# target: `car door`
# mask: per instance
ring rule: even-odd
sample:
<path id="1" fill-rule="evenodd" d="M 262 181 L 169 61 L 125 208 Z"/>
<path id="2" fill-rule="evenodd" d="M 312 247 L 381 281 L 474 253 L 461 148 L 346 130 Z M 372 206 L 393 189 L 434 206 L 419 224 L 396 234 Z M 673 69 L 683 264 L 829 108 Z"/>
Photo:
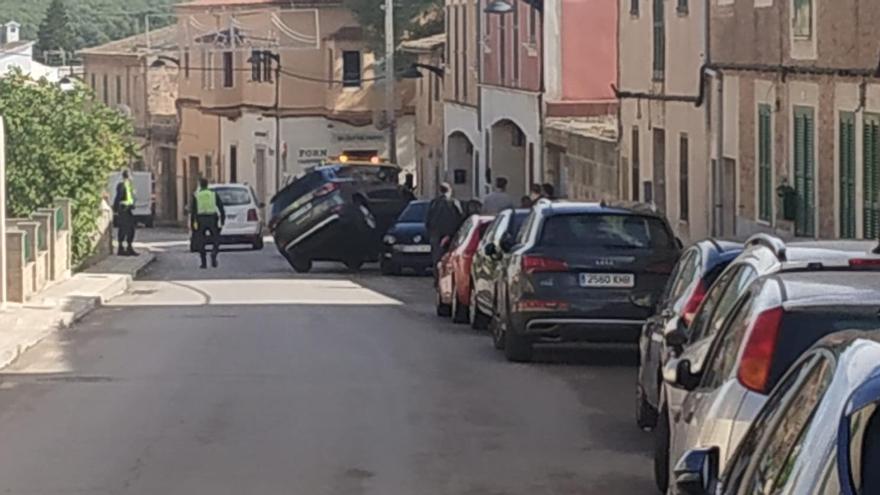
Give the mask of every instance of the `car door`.
<path id="1" fill-rule="evenodd" d="M 508 212 L 500 212 L 480 242 L 474 257 L 472 269 L 476 298 L 479 304 L 488 307 L 494 302 L 490 297 L 491 289 L 492 273 L 494 268 L 495 262 L 494 256 L 487 255 L 485 251 L 487 245 L 495 244 L 497 233 L 506 227 L 506 221 L 509 216 Z"/>
<path id="2" fill-rule="evenodd" d="M 673 449 L 671 460 L 675 460 L 689 449 L 722 444 L 723 429 L 729 431 L 730 425 L 735 417 L 741 396 L 731 397 L 733 393 L 731 379 L 734 374 L 742 345 L 750 325 L 755 299 L 754 294 L 750 291 L 742 296 L 734 309 L 732 317 L 712 342 L 705 364 L 705 369 L 698 387 L 686 395 L 682 403 L 680 413 L 675 419 L 671 445 Z"/>

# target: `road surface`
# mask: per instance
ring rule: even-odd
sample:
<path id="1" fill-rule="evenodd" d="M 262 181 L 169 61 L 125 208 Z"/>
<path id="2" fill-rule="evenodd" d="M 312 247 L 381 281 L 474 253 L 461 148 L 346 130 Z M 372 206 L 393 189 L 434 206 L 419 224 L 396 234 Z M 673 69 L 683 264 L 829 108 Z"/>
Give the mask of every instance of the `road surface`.
<path id="1" fill-rule="evenodd" d="M 220 269 L 200 271 L 181 234 L 141 231 L 159 257 L 129 293 L 93 313 L 74 328 L 35 347 L 2 374 L 0 385 L 0 494 L 228 494 L 379 495 L 654 494 L 650 463 L 651 435 L 636 430 L 632 417 L 635 350 L 614 348 L 563 349 L 539 353 L 537 365 L 507 364 L 484 335 L 433 316 L 430 279 L 417 277 L 383 278 L 374 269 L 354 276 L 333 265 L 321 265 L 309 276 L 294 275 L 270 244 L 264 252 L 223 252 Z"/>

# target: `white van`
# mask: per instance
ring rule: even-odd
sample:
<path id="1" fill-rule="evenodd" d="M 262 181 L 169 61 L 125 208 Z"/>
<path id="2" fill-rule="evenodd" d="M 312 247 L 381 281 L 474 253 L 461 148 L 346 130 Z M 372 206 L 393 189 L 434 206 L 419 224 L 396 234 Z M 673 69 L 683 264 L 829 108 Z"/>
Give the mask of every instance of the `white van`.
<path id="1" fill-rule="evenodd" d="M 150 172 L 136 172 L 130 172 L 135 189 L 135 207 L 133 213 L 137 222 L 142 224 L 149 228 L 153 227 L 154 221 L 155 207 L 153 193 L 153 174 Z M 122 180 L 122 172 L 115 172 L 110 175 L 108 183 L 108 202 L 111 206 L 114 202 L 117 186 Z"/>

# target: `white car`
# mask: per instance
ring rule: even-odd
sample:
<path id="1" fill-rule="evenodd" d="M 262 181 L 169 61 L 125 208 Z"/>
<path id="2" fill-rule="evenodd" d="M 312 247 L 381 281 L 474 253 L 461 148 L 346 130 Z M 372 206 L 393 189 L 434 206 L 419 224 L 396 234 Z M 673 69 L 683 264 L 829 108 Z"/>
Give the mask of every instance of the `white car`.
<path id="1" fill-rule="evenodd" d="M 264 205 L 260 204 L 253 189 L 245 184 L 218 184 L 210 186 L 210 189 L 216 192 L 223 204 L 226 215 L 226 221 L 221 232 L 220 243 L 224 245 L 248 244 L 255 250 L 261 250 L 264 246 L 264 226 L 262 210 Z M 191 240 L 190 247 L 191 251 L 195 251 L 195 243 Z"/>

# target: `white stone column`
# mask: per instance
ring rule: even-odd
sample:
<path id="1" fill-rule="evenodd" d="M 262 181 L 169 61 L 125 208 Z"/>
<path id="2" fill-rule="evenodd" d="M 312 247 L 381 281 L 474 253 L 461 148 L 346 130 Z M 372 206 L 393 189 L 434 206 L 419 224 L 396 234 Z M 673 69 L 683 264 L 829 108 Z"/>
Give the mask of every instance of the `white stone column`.
<path id="1" fill-rule="evenodd" d="M 5 132 L 3 118 L 0 116 L 0 311 L 5 310 L 8 297 L 7 292 L 7 264 L 6 253 L 7 249 L 6 228 L 6 195 L 5 172 Z"/>

